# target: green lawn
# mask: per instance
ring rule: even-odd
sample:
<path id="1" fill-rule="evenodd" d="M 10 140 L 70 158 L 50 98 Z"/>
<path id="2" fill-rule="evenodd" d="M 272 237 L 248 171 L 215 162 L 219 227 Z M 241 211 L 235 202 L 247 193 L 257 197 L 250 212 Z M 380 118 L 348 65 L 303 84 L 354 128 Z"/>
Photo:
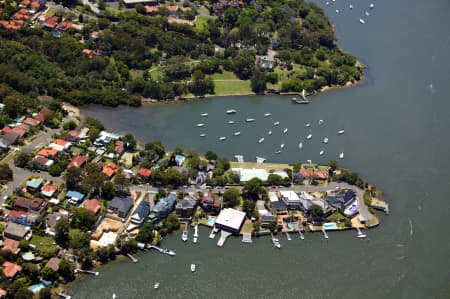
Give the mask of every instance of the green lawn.
<path id="1" fill-rule="evenodd" d="M 206 7 L 202 6 L 197 9 L 199 10 L 206 14 L 210 15 L 209 11 Z"/>
<path id="2" fill-rule="evenodd" d="M 214 81 L 215 87 L 215 91 L 216 95 L 231 95 L 248 94 L 253 93 L 251 89 L 250 80 L 245 81 L 241 80 L 232 72 L 225 71 L 220 74 L 218 73 L 211 75 L 211 77 Z"/>
<path id="3" fill-rule="evenodd" d="M 210 17 L 204 16 L 197 16 L 195 23 L 195 27 L 199 30 L 202 30 L 208 26 L 207 22 Z"/>
<path id="4" fill-rule="evenodd" d="M 326 218 L 328 220 L 336 220 L 345 219 L 346 217 L 340 213 L 336 211 L 337 212 L 335 212 Z"/>
<path id="5" fill-rule="evenodd" d="M 295 72 L 296 73 L 300 73 L 305 71 L 304 67 L 300 65 L 294 64 L 293 65 L 293 69 L 291 70 L 285 70 L 287 69 L 281 70 L 279 66 L 277 66 L 274 70 L 274 72 L 278 74 L 278 83 L 276 84 L 272 84 L 268 83 L 268 87 L 279 88 L 281 88 L 282 82 L 285 81 L 289 80 L 289 75 Z"/>
<path id="6" fill-rule="evenodd" d="M 55 246 L 52 244 L 55 244 L 54 239 L 50 237 L 46 237 L 40 236 L 33 234 L 32 239 L 31 237 L 30 243 L 36 246 L 38 250 L 43 251 L 51 251 L 55 249 Z"/>

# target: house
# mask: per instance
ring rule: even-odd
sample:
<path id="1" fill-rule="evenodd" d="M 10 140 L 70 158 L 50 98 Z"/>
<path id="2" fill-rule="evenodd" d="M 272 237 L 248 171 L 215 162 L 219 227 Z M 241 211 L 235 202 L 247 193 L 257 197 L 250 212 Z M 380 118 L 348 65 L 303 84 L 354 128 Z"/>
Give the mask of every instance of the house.
<path id="1" fill-rule="evenodd" d="M 24 8 L 28 8 L 30 6 L 31 2 L 30 0 L 22 0 L 19 5 L 19 7 Z"/>
<path id="2" fill-rule="evenodd" d="M 151 6 L 145 5 L 146 13 L 147 14 L 157 13 L 159 9 L 157 6 Z"/>
<path id="3" fill-rule="evenodd" d="M 74 167 L 79 168 L 83 167 L 86 162 L 87 162 L 87 158 L 83 156 L 77 156 L 68 164 L 67 168 Z"/>
<path id="4" fill-rule="evenodd" d="M 60 32 L 66 32 L 70 27 L 71 29 L 72 23 L 72 22 L 60 22 L 56 27 L 56 29 Z"/>
<path id="5" fill-rule="evenodd" d="M 111 213 L 115 213 L 116 214 L 120 217 L 122 218 L 126 218 L 131 209 L 133 205 L 133 199 L 129 197 L 121 198 L 123 197 L 114 197 L 108 207 L 108 209 Z"/>
<path id="6" fill-rule="evenodd" d="M 37 12 L 41 9 L 41 4 L 37 2 L 33 1 L 32 1 L 30 5 L 30 12 L 31 14 L 35 14 Z"/>
<path id="7" fill-rule="evenodd" d="M 354 191 L 352 190 L 343 190 L 334 196 L 330 195 L 326 195 L 325 199 L 330 205 L 339 211 L 339 212 L 344 213 L 344 210 L 353 203 L 354 203 L 356 199 L 356 195 Z"/>
<path id="8" fill-rule="evenodd" d="M 176 6 L 167 6 L 167 8 L 170 14 L 174 14 L 178 11 L 178 7 Z"/>
<path id="9" fill-rule="evenodd" d="M 0 289 L 0 299 L 5 299 L 7 295 L 7 293 L 4 289 Z"/>
<path id="10" fill-rule="evenodd" d="M 8 152 L 10 148 L 10 146 L 11 144 L 7 141 L 3 139 L 1 139 L 0 142 L 0 149 L 4 152 Z"/>
<path id="11" fill-rule="evenodd" d="M 57 22 L 58 18 L 56 15 L 45 20 L 43 24 L 43 27 L 48 30 L 52 30 L 56 27 L 58 23 Z M 44 122 L 45 120 L 45 116 L 51 112 L 49 108 L 44 108 L 42 109 L 46 109 L 47 114 L 43 115 L 42 116 L 40 112 L 37 118 L 39 121 Z M 50 111 L 50 112 L 47 112 L 47 110 Z M 42 110 L 41 111 L 42 113 Z"/>
<path id="12" fill-rule="evenodd" d="M 49 145 L 50 149 L 55 150 L 56 150 L 58 154 L 60 154 L 64 153 L 65 149 L 62 145 L 60 145 L 52 143 L 52 144 Z"/>
<path id="13" fill-rule="evenodd" d="M 135 224 L 142 224 L 148 216 L 150 212 L 150 203 L 147 201 L 141 201 L 140 203 L 133 213 L 131 217 L 131 222 Z"/>
<path id="14" fill-rule="evenodd" d="M 200 204 L 202 208 L 206 211 L 212 211 L 217 213 L 220 211 L 221 207 L 221 203 L 216 197 L 214 193 L 208 193 L 202 197 Z"/>
<path id="15" fill-rule="evenodd" d="M 95 54 L 95 51 L 88 49 L 83 49 L 81 53 L 82 54 L 87 55 L 89 59 L 92 59 Z"/>
<path id="16" fill-rule="evenodd" d="M 43 149 L 38 152 L 38 155 L 49 159 L 55 158 L 59 153 L 59 151 L 55 149 Z"/>
<path id="17" fill-rule="evenodd" d="M 113 162 L 109 162 L 103 169 L 102 171 L 109 179 L 113 177 L 118 172 L 120 168 L 114 163 Z"/>
<path id="18" fill-rule="evenodd" d="M 26 187 L 28 192 L 33 193 L 39 191 L 40 191 L 41 188 L 43 183 L 43 179 L 41 178 L 34 178 L 26 182 Z"/>
<path id="19" fill-rule="evenodd" d="M 157 204 L 154 206 L 153 211 L 154 213 L 159 215 L 159 218 L 162 218 L 167 217 L 174 208 L 176 201 L 176 195 L 172 193 L 170 193 L 167 198 L 160 198 Z"/>
<path id="20" fill-rule="evenodd" d="M 271 205 L 273 209 L 275 209 L 277 215 L 285 215 L 289 212 L 287 210 L 287 206 L 283 201 L 279 200 L 277 201 L 271 201 Z"/>
<path id="21" fill-rule="evenodd" d="M 32 233 L 30 228 L 26 226 L 12 222 L 7 222 L 7 223 L 3 232 L 3 236 L 4 238 L 8 238 L 19 241 L 23 239 L 28 239 L 30 238 Z"/>
<path id="22" fill-rule="evenodd" d="M 70 131 L 61 135 L 61 139 L 63 139 L 70 142 L 74 143 L 78 143 L 80 139 L 80 136 L 81 132 L 77 130 L 72 130 Z"/>
<path id="23" fill-rule="evenodd" d="M 46 185 L 42 188 L 41 192 L 44 196 L 49 197 L 49 198 L 53 196 L 56 191 L 58 190 L 58 186 L 52 185 Z"/>
<path id="24" fill-rule="evenodd" d="M 269 223 L 276 221 L 276 217 L 270 212 L 265 208 L 265 202 L 262 200 L 257 200 L 257 206 L 259 215 L 260 213 L 261 219 L 261 226 L 263 227 L 267 227 L 271 224 Z"/>
<path id="25" fill-rule="evenodd" d="M 312 201 L 313 197 L 307 193 L 303 191 L 299 194 L 299 197 L 300 203 L 303 208 L 305 211 L 309 211 L 311 207 L 312 203 Z"/>
<path id="26" fill-rule="evenodd" d="M 300 200 L 298 196 L 294 191 L 290 190 L 288 191 L 278 191 L 279 198 L 285 203 L 289 210 L 290 209 L 296 209 L 298 208 L 300 204 Z"/>
<path id="27" fill-rule="evenodd" d="M 11 130 L 12 129 L 8 126 L 6 126 L 2 128 L 1 132 L 4 133 L 5 133 Z"/>
<path id="28" fill-rule="evenodd" d="M 20 251 L 19 246 L 19 241 L 6 238 L 3 242 L 2 248 L 3 250 L 7 250 L 14 254 L 16 254 Z"/>
<path id="29" fill-rule="evenodd" d="M 47 202 L 42 199 L 38 198 L 30 199 L 23 197 L 17 197 L 14 204 L 14 207 L 29 212 L 42 215 L 46 210 L 47 206 Z"/>
<path id="30" fill-rule="evenodd" d="M 245 220 L 246 213 L 235 209 L 229 208 L 224 208 L 219 214 L 215 223 L 215 228 L 237 235 L 239 234 L 243 224 Z"/>
<path id="31" fill-rule="evenodd" d="M 56 272 L 58 271 L 60 262 L 62 260 L 56 257 L 52 257 L 47 263 L 45 266 L 46 267 L 51 269 Z"/>
<path id="32" fill-rule="evenodd" d="M 293 173 L 292 177 L 293 179 L 293 183 L 296 184 L 302 184 L 305 179 L 305 177 L 300 173 Z"/>
<path id="33" fill-rule="evenodd" d="M 86 205 L 84 208 L 94 213 L 95 214 L 99 213 L 98 212 L 101 208 L 100 202 L 96 199 L 91 199 Z"/>
<path id="34" fill-rule="evenodd" d="M 62 146 L 64 149 L 65 150 L 71 149 L 70 148 L 72 144 L 69 142 L 65 140 L 61 139 L 57 139 L 51 144 L 59 145 L 57 146 Z"/>
<path id="35" fill-rule="evenodd" d="M 43 122 L 45 121 L 45 117 L 51 113 L 53 111 L 46 107 L 45 107 L 42 109 L 41 110 L 36 118 L 38 121 Z M 51 18 L 47 18 L 45 22 L 44 23 L 44 27 L 46 23 L 46 22 L 50 20 L 54 21 L 54 27 L 53 25 L 52 30 L 56 25 L 57 17 L 55 16 Z"/>
<path id="36" fill-rule="evenodd" d="M 146 180 L 150 179 L 151 171 L 150 169 L 142 168 L 138 171 L 139 176 L 144 179 Z"/>
<path id="37" fill-rule="evenodd" d="M 8 142 L 11 145 L 15 144 L 18 140 L 20 138 L 20 134 L 11 130 L 7 132 L 6 132 L 3 137 L 3 140 Z"/>
<path id="38" fill-rule="evenodd" d="M 41 156 L 39 156 L 33 159 L 33 163 L 36 163 L 40 168 L 47 169 L 54 163 L 54 161 Z"/>
<path id="39" fill-rule="evenodd" d="M 76 191 L 71 190 L 66 193 L 66 198 L 69 198 L 68 203 L 75 205 L 79 204 L 82 201 L 85 196 L 85 195 L 77 191 Z"/>
<path id="40" fill-rule="evenodd" d="M 197 176 L 195 180 L 195 184 L 200 185 L 205 183 L 207 176 L 208 175 L 204 172 L 198 172 Z"/>
<path id="41" fill-rule="evenodd" d="M 311 177 L 312 173 L 312 171 L 304 168 L 301 168 L 299 171 L 299 173 L 303 175 L 304 178 L 308 178 Z"/>
<path id="42" fill-rule="evenodd" d="M 156 0 L 124 0 L 124 3 L 127 8 L 131 8 L 135 7 L 136 4 L 140 4 L 154 6 L 158 5 L 158 1 Z"/>
<path id="43" fill-rule="evenodd" d="M 9 214 L 8 212 L 8 221 L 11 221 L 16 223 L 19 224 L 31 227 L 37 224 L 38 220 L 41 215 L 40 214 L 28 212 L 12 210 Z"/>
<path id="44" fill-rule="evenodd" d="M 319 171 L 314 171 L 313 173 L 316 178 L 322 180 L 326 180 L 328 177 L 328 173 Z"/>
<path id="45" fill-rule="evenodd" d="M 195 207 L 197 203 L 197 199 L 193 196 L 186 196 L 176 204 L 176 209 L 175 207 L 176 213 L 177 215 L 183 218 L 187 218 L 192 216 Z"/>
<path id="46" fill-rule="evenodd" d="M 37 120 L 29 117 L 24 120 L 23 124 L 25 124 L 31 127 L 35 127 L 39 125 L 40 122 Z"/>
<path id="47" fill-rule="evenodd" d="M 13 263 L 6 261 L 5 261 L 2 266 L 3 266 L 3 271 L 6 277 L 10 279 L 13 278 L 22 271 L 22 267 L 14 263 Z"/>
<path id="48" fill-rule="evenodd" d="M 57 222 L 61 219 L 66 218 L 67 220 L 68 216 L 68 212 L 66 211 L 62 211 L 58 212 L 55 212 L 51 214 L 47 215 L 46 220 L 46 229 L 45 231 L 47 235 L 54 236 L 55 234 L 55 227 Z"/>
<path id="49" fill-rule="evenodd" d="M 269 71 L 273 69 L 275 65 L 275 60 L 272 58 L 268 56 L 260 56 L 259 61 L 259 65 L 262 71 L 263 70 L 267 70 Z"/>
<path id="50" fill-rule="evenodd" d="M 115 143 L 115 147 L 114 152 L 119 156 L 117 157 L 121 157 L 125 150 L 125 143 L 123 141 L 117 140 Z"/>

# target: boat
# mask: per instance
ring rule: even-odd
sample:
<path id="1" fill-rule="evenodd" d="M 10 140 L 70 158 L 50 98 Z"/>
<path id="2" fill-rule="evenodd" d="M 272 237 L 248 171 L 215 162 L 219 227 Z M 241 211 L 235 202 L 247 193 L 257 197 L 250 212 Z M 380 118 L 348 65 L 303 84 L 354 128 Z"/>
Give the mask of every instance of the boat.
<path id="1" fill-rule="evenodd" d="M 308 140 L 310 140 L 312 138 L 312 134 L 310 134 L 305 138 Z"/>
<path id="2" fill-rule="evenodd" d="M 188 231 L 186 230 L 184 230 L 182 234 L 182 239 L 185 243 L 188 239 Z"/>
<path id="3" fill-rule="evenodd" d="M 281 149 L 284 148 L 284 144 L 281 144 L 280 147 Z"/>
<path id="4" fill-rule="evenodd" d="M 113 292 L 112 299 L 116 299 L 116 294 L 114 293 Z"/>
<path id="5" fill-rule="evenodd" d="M 273 122 L 275 123 L 272 125 L 277 126 L 281 123 L 279 122 Z"/>
<path id="6" fill-rule="evenodd" d="M 320 125 L 323 125 L 324 121 L 322 119 L 318 121 L 319 126 Z"/>
<path id="7" fill-rule="evenodd" d="M 275 247 L 279 249 L 281 249 L 281 245 L 278 239 L 273 236 L 272 239 L 272 241 Z"/>
<path id="8" fill-rule="evenodd" d="M 281 150 L 278 150 L 274 153 L 276 154 L 280 154 L 281 152 Z"/>
<path id="9" fill-rule="evenodd" d="M 373 9 L 374 8 L 374 4 L 372 2 L 369 7 L 371 8 L 369 9 Z"/>
<path id="10" fill-rule="evenodd" d="M 310 123 L 306 123 L 305 125 L 306 127 L 310 127 L 312 125 Z"/>
<path id="11" fill-rule="evenodd" d="M 369 12 L 366 11 L 365 14 L 366 16 L 370 16 Z"/>
<path id="12" fill-rule="evenodd" d="M 198 237 L 196 236 L 194 236 L 193 241 L 194 244 L 196 244 L 198 240 Z"/>
<path id="13" fill-rule="evenodd" d="M 288 128 L 285 128 L 283 131 L 284 135 L 285 134 L 288 132 Z"/>
<path id="14" fill-rule="evenodd" d="M 349 7 L 351 9 L 353 9 L 353 5 L 350 4 Z"/>
<path id="15" fill-rule="evenodd" d="M 340 159 L 343 159 L 344 157 L 344 152 L 341 152 L 339 156 Z"/>
<path id="16" fill-rule="evenodd" d="M 235 124 L 235 121 L 231 120 L 227 122 L 229 123 L 227 124 Z"/>
<path id="17" fill-rule="evenodd" d="M 196 127 L 202 127 L 206 125 L 204 123 L 200 123 L 196 125 L 198 126 Z"/>
<path id="18" fill-rule="evenodd" d="M 359 20 L 361 24 L 365 24 L 365 22 L 361 17 Z"/>
<path id="19" fill-rule="evenodd" d="M 303 144 L 300 142 L 298 146 L 300 150 L 301 149 L 303 148 Z"/>
<path id="20" fill-rule="evenodd" d="M 160 282 L 156 282 L 154 285 L 154 289 L 158 289 L 160 284 L 158 283 Z"/>
<path id="21" fill-rule="evenodd" d="M 329 4 L 329 2 L 326 2 L 327 7 Z"/>
<path id="22" fill-rule="evenodd" d="M 345 133 L 345 131 L 343 130 L 341 130 L 337 132 L 340 136 L 341 135 Z"/>
<path id="23" fill-rule="evenodd" d="M 324 150 L 321 150 L 319 153 L 319 155 L 323 155 L 324 154 Z"/>
<path id="24" fill-rule="evenodd" d="M 225 112 L 228 114 L 233 114 L 237 112 L 237 111 L 233 109 L 230 109 Z"/>
<path id="25" fill-rule="evenodd" d="M 190 266 L 191 270 L 191 272 L 195 272 L 196 270 L 196 265 L 195 264 L 191 264 L 191 268 Z"/>
<path id="26" fill-rule="evenodd" d="M 355 237 L 360 238 L 364 238 L 368 237 L 366 235 L 362 233 L 359 227 L 356 227 L 357 231 L 357 236 Z"/>
<path id="27" fill-rule="evenodd" d="M 175 252 L 169 249 L 166 248 L 161 251 L 161 252 L 168 255 L 173 256 L 177 255 L 176 254 Z"/>
<path id="28" fill-rule="evenodd" d="M 200 137 L 206 137 L 208 135 L 204 134 L 200 134 Z"/>
<path id="29" fill-rule="evenodd" d="M 205 113 L 201 114 L 202 117 L 204 117 L 208 116 L 208 113 Z"/>
<path id="30" fill-rule="evenodd" d="M 297 98 L 294 97 L 293 99 L 292 97 L 292 101 L 297 101 Z"/>
<path id="31" fill-rule="evenodd" d="M 368 236 L 364 234 L 360 234 L 362 235 L 358 235 L 355 237 L 360 238 L 365 238 Z"/>
<path id="32" fill-rule="evenodd" d="M 271 113 L 268 113 L 264 114 L 264 117 L 268 117 L 271 116 Z"/>
<path id="33" fill-rule="evenodd" d="M 324 143 L 327 144 L 329 140 L 326 136 L 323 140 Z"/>
<path id="34" fill-rule="evenodd" d="M 339 13 L 339 11 L 340 10 L 336 9 L 336 13 Z"/>
<path id="35" fill-rule="evenodd" d="M 236 133 L 235 131 L 234 136 L 238 136 L 242 133 L 239 131 L 237 132 Z"/>
<path id="36" fill-rule="evenodd" d="M 247 117 L 246 122 L 253 122 L 256 120 L 252 118 L 248 118 Z"/>
<path id="37" fill-rule="evenodd" d="M 222 141 L 226 140 L 226 137 L 220 137 L 219 140 Z"/>
<path id="38" fill-rule="evenodd" d="M 260 140 L 257 142 L 262 143 L 264 142 L 264 138 L 260 138 L 262 139 L 258 139 Z"/>
<path id="39" fill-rule="evenodd" d="M 272 136 L 272 131 L 270 129 L 268 132 L 269 137 L 271 134 Z"/>

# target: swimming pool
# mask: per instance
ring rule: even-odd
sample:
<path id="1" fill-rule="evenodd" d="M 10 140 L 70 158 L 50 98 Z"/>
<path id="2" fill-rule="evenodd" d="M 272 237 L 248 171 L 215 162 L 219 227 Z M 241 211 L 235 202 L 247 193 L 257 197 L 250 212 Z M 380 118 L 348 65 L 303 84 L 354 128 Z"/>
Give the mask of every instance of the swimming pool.
<path id="1" fill-rule="evenodd" d="M 215 224 L 216 218 L 217 217 L 210 217 L 207 223 L 208 226 L 213 226 Z"/>
<path id="2" fill-rule="evenodd" d="M 185 160 L 185 157 L 180 155 L 177 155 L 175 159 L 178 165 L 181 166 Z"/>
<path id="3" fill-rule="evenodd" d="M 109 136 L 114 139 L 120 139 L 122 136 L 118 134 L 113 133 L 109 133 Z"/>
<path id="4" fill-rule="evenodd" d="M 298 223 L 294 223 L 295 228 L 298 230 L 300 230 L 300 227 Z"/>
<path id="5" fill-rule="evenodd" d="M 42 283 L 34 285 L 30 287 L 29 286 L 29 290 L 30 290 L 34 293 L 38 293 L 41 289 L 45 288 L 44 284 Z"/>
<path id="6" fill-rule="evenodd" d="M 337 229 L 337 227 L 336 223 L 324 223 L 323 226 L 324 229 L 329 229 L 327 230 L 333 229 Z"/>
<path id="7" fill-rule="evenodd" d="M 290 231 L 291 229 L 292 231 L 293 227 L 290 222 L 289 224 L 288 222 L 287 226 Z"/>

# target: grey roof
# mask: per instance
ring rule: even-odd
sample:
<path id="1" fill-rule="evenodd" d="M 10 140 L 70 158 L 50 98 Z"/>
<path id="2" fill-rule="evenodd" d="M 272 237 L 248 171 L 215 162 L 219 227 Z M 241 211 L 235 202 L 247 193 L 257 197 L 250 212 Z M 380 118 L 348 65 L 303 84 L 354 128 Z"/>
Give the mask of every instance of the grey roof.
<path id="1" fill-rule="evenodd" d="M 264 222 L 271 222 L 276 220 L 275 216 L 271 214 L 265 214 L 261 216 L 261 221 Z"/>
<path id="2" fill-rule="evenodd" d="M 52 228 L 52 230 L 55 226 L 57 221 L 63 218 L 68 218 L 68 214 L 66 214 L 59 212 L 55 212 L 51 214 L 50 214 L 46 217 L 47 219 L 47 227 Z"/>
<path id="3" fill-rule="evenodd" d="M 300 202 L 304 209 L 306 210 L 310 210 L 312 203 L 310 199 L 302 197 L 303 196 L 299 195 Z"/>
<path id="4" fill-rule="evenodd" d="M 4 134 L 3 139 L 11 144 L 13 144 L 20 138 L 20 134 L 16 132 L 9 131 Z"/>
<path id="5" fill-rule="evenodd" d="M 141 201 L 141 202 L 138 207 L 137 207 L 133 213 L 132 218 L 137 221 L 140 222 L 144 220 L 148 215 L 150 212 L 150 203 L 146 201 Z"/>
<path id="6" fill-rule="evenodd" d="M 118 197 L 114 197 L 111 202 L 109 206 L 109 209 L 117 211 L 118 214 L 124 214 L 124 215 L 128 214 L 128 213 L 131 208 L 133 204 L 133 199 L 128 197 L 124 198 Z"/>
<path id="7" fill-rule="evenodd" d="M 197 201 L 193 196 L 187 196 L 185 197 L 177 203 L 176 208 L 179 209 L 186 209 L 193 208 L 195 205 Z"/>
<path id="8" fill-rule="evenodd" d="M 335 196 L 326 196 L 326 200 L 330 205 L 339 210 L 344 210 L 347 205 L 354 199 L 356 195 L 354 191 L 352 190 L 343 190 L 340 192 Z"/>
<path id="9" fill-rule="evenodd" d="M 282 201 L 274 201 L 276 202 L 271 202 L 272 207 L 278 211 L 286 210 L 287 208 L 286 204 Z"/>
<path id="10" fill-rule="evenodd" d="M 26 226 L 12 222 L 8 222 L 4 230 L 4 234 L 6 234 L 18 237 L 19 238 L 24 238 L 27 234 L 29 232 L 29 228 Z"/>
<path id="11" fill-rule="evenodd" d="M 0 141 L 0 148 L 6 149 L 9 148 L 10 144 L 11 145 L 9 141 L 2 139 Z"/>
<path id="12" fill-rule="evenodd" d="M 166 214 L 170 213 L 173 209 L 176 201 L 176 195 L 171 193 L 172 194 L 169 194 L 167 198 L 161 198 L 158 202 L 154 207 L 153 211 L 156 213 Z"/>

